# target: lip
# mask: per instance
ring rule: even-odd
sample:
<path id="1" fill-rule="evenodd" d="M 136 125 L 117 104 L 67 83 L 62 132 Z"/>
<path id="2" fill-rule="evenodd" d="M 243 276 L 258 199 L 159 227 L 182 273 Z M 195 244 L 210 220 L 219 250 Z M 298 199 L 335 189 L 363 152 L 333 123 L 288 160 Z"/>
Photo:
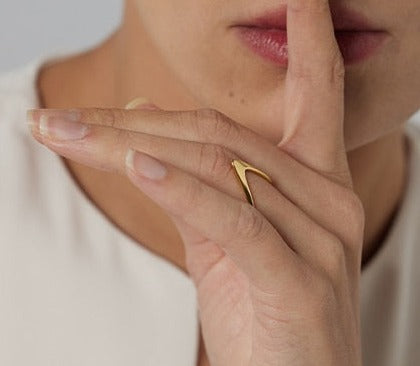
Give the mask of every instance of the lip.
<path id="1" fill-rule="evenodd" d="M 344 59 L 344 63 L 348 65 L 356 63 L 366 59 L 374 53 L 388 36 L 388 32 L 379 28 L 363 15 L 346 7 L 340 6 L 331 7 L 331 12 L 336 38 Z M 261 56 L 281 66 L 287 66 L 288 61 L 287 50 L 287 6 L 275 10 L 271 10 L 253 18 L 245 20 L 233 26 L 237 31 L 239 38 L 252 50 Z"/>

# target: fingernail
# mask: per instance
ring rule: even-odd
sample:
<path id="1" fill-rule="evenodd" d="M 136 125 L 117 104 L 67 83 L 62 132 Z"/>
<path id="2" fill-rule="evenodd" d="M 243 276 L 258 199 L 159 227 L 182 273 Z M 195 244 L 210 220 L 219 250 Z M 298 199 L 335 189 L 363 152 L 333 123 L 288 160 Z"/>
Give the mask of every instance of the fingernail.
<path id="1" fill-rule="evenodd" d="M 28 127 L 29 126 L 32 127 L 36 125 L 35 115 L 34 110 L 30 109 L 28 109 L 26 114 Z"/>
<path id="2" fill-rule="evenodd" d="M 76 122 L 80 120 L 81 114 L 80 110 L 76 109 L 28 109 L 27 112 L 27 121 L 29 125 L 37 125 L 39 122 L 42 116 L 58 117 L 63 120 L 66 120 L 70 122 Z"/>
<path id="3" fill-rule="evenodd" d="M 35 115 L 34 110 L 27 110 L 26 116 L 27 124 L 28 128 L 30 129 L 32 134 L 34 134 L 35 131 L 36 133 L 37 128 L 37 124 Z"/>
<path id="4" fill-rule="evenodd" d="M 63 140 L 76 140 L 84 138 L 88 134 L 89 126 L 76 121 L 70 116 L 69 120 L 58 117 L 54 116 L 50 116 L 43 114 L 45 115 L 41 115 L 39 122 L 39 131 L 42 136 L 52 139 Z"/>
<path id="5" fill-rule="evenodd" d="M 132 109 L 144 109 L 157 110 L 161 108 L 159 108 L 148 100 L 147 98 L 143 97 L 140 97 L 136 98 L 130 102 L 125 106 L 125 109 L 129 110 Z"/>
<path id="6" fill-rule="evenodd" d="M 164 165 L 154 158 L 144 153 L 129 149 L 126 156 L 126 166 L 135 173 L 150 179 L 155 180 L 160 180 L 164 178 L 167 174 L 167 170 Z"/>

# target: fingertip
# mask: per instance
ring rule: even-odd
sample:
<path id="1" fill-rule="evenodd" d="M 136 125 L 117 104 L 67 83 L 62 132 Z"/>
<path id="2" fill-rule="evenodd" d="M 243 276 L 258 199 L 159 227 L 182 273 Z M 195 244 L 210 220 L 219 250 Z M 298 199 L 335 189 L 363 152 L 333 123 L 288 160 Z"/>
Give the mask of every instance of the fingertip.
<path id="1" fill-rule="evenodd" d="M 39 119 L 39 114 L 36 109 L 28 109 L 26 112 L 26 116 L 27 124 L 31 127 L 37 124 Z"/>
<path id="2" fill-rule="evenodd" d="M 146 98 L 144 97 L 138 97 L 129 102 L 125 107 L 126 110 L 139 109 L 143 109 L 156 110 L 160 109 Z"/>
<path id="3" fill-rule="evenodd" d="M 293 58 L 292 62 L 310 64 L 319 61 L 319 66 L 326 62 L 326 57 L 338 46 L 335 39 L 334 28 L 331 11 L 328 0 L 291 0 L 288 4 L 287 26 L 288 34 L 288 49 L 290 58 Z"/>

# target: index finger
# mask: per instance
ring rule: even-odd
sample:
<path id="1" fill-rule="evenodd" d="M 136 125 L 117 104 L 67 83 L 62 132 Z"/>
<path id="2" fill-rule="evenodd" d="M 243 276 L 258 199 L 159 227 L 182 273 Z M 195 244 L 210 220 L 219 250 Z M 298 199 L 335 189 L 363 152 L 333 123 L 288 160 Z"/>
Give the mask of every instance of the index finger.
<path id="1" fill-rule="evenodd" d="M 324 173 L 335 173 L 344 174 L 348 169 L 348 165 L 345 152 L 343 131 L 344 109 L 344 63 L 339 47 L 335 38 L 334 29 L 328 0 L 289 0 L 287 10 L 288 54 L 289 60 L 286 81 L 286 103 L 284 136 L 278 146 L 284 146 L 287 151 L 304 164 Z"/>

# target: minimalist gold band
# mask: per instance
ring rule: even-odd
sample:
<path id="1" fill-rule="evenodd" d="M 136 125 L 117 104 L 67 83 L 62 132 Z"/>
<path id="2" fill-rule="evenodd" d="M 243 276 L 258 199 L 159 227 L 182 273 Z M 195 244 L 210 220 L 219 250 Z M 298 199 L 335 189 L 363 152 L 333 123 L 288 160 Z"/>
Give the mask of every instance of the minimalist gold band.
<path id="1" fill-rule="evenodd" d="M 248 202 L 253 206 L 255 206 L 254 201 L 248 182 L 246 178 L 246 171 L 248 170 L 253 172 L 259 175 L 271 183 L 273 182 L 270 177 L 266 174 L 260 170 L 243 161 L 243 160 L 234 159 L 231 163 L 235 170 L 238 179 L 241 185 L 245 192 Z"/>

